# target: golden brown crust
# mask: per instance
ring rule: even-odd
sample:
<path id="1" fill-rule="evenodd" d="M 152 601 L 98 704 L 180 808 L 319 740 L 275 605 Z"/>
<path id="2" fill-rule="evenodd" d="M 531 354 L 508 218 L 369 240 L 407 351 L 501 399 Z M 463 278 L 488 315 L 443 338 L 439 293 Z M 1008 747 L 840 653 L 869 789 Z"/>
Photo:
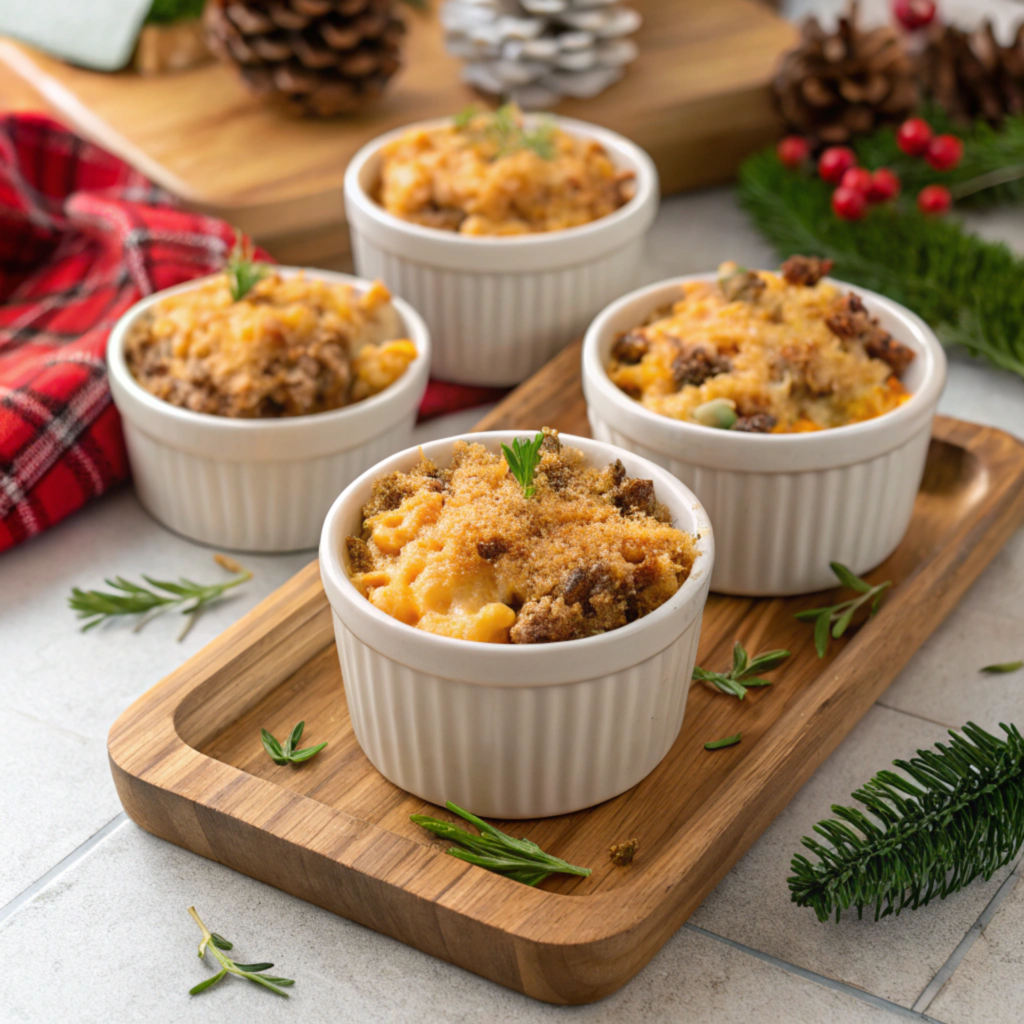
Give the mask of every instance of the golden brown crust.
<path id="1" fill-rule="evenodd" d="M 553 431 L 546 434 L 535 479 L 536 494 L 528 500 L 502 458 L 478 444 L 456 442 L 450 467 L 440 470 L 425 461 L 408 473 L 395 473 L 379 481 L 364 511 L 363 533 L 348 549 L 353 581 L 377 607 L 416 627 L 446 635 L 493 642 L 540 643 L 582 638 L 614 629 L 647 614 L 671 598 L 689 575 L 696 553 L 694 538 L 672 527 L 667 509 L 657 499 L 651 481 L 628 478 L 620 462 L 601 468 L 589 467 L 580 451 L 561 444 Z"/>

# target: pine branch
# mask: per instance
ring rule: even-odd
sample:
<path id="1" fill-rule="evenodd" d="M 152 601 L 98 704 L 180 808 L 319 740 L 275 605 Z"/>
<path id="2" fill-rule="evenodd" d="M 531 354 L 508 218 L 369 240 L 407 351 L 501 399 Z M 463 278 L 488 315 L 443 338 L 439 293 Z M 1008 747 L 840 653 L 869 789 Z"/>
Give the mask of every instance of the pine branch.
<path id="1" fill-rule="evenodd" d="M 980 876 L 986 879 L 1012 859 L 1024 843 L 1024 739 L 1015 726 L 1000 725 L 1007 738 L 999 740 L 970 722 L 962 728 L 963 737 L 950 729 L 950 744 L 937 743 L 934 750 L 919 750 L 916 758 L 894 762 L 909 778 L 884 769 L 851 796 L 865 806 L 870 817 L 857 808 L 833 805 L 834 818 L 819 822 L 813 829 L 831 845 L 804 836 L 801 843 L 819 858 L 816 864 L 800 853 L 793 858 L 788 882 L 794 904 L 813 907 L 820 921 L 827 921 L 834 910 L 837 923 L 843 911 L 855 907 L 860 918 L 866 906 L 875 905 L 875 920 L 945 898 Z"/>
<path id="2" fill-rule="evenodd" d="M 942 341 L 985 356 L 994 364 L 1024 377 L 1024 261 L 1012 254 L 1006 246 L 969 235 L 955 220 L 926 217 L 913 209 L 877 206 L 860 222 L 842 221 L 831 212 L 829 186 L 814 175 L 785 169 L 773 151 L 765 151 L 749 159 L 740 170 L 739 199 L 756 226 L 784 258 L 797 253 L 833 259 L 837 278 L 880 292 L 911 308 L 935 328 Z"/>

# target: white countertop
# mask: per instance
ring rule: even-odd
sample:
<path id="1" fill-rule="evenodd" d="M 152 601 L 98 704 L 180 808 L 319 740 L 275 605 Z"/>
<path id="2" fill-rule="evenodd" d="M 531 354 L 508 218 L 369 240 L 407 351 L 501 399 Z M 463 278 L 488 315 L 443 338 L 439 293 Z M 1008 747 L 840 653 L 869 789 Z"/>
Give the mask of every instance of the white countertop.
<path id="1" fill-rule="evenodd" d="M 990 729 L 1003 720 L 1024 725 L 1024 675 L 981 676 L 979 665 L 1024 657 L 1024 532 L 1017 535 L 891 688 L 694 915 L 634 981 L 602 1003 L 570 1010 L 548 1006 L 498 986 L 146 834 L 121 812 L 104 753 L 106 732 L 120 711 L 308 562 L 311 554 L 245 558 L 257 578 L 204 615 L 182 644 L 171 616 L 153 621 L 138 635 L 123 625 L 82 635 L 65 603 L 72 585 L 97 586 L 107 574 L 218 577 L 208 551 L 162 529 L 141 510 L 130 488 L 124 486 L 40 537 L 0 557 L 0 731 L 6 747 L 0 807 L 4 851 L 0 859 L 0 1021 L 201 1021 L 244 1024 L 281 1012 L 303 1021 L 415 1022 L 454 1016 L 505 1021 L 581 1020 L 723 1022 L 884 1022 L 895 1015 L 957 1024 L 1018 1022 L 1024 997 L 1024 891 L 1008 868 L 942 903 L 893 919 L 824 925 L 790 903 L 785 878 L 802 834 L 871 774 L 971 719 Z M 728 257 L 752 266 L 776 263 L 723 188 L 665 202 L 654 232 L 647 275 L 650 280 L 705 269 Z M 1024 381 L 955 354 L 941 411 L 1024 434 Z M 186 992 L 211 971 L 194 956 L 199 933 L 185 911 L 193 902 L 210 927 L 229 936 L 247 959 L 272 958 L 281 974 L 297 979 L 290 1004 L 232 978 L 197 998 Z M 1024 216 L 998 215 L 974 224 L 1024 250 Z M 422 427 L 423 438 L 460 432 L 482 414 L 479 410 Z"/>

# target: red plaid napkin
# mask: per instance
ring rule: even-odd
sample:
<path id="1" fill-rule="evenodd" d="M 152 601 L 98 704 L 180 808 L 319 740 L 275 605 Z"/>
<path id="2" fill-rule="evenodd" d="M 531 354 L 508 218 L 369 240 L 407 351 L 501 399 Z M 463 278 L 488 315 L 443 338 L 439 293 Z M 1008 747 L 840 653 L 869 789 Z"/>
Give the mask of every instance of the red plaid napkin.
<path id="1" fill-rule="evenodd" d="M 234 230 L 224 222 L 177 209 L 172 198 L 126 164 L 43 116 L 19 114 L 0 117 L 0 552 L 45 529 L 128 476 L 128 467 L 118 414 L 112 404 L 103 361 L 107 334 L 122 312 L 144 295 L 220 269 L 234 240 Z M 431 382 L 421 410 L 421 419 L 494 400 L 501 391 Z"/>

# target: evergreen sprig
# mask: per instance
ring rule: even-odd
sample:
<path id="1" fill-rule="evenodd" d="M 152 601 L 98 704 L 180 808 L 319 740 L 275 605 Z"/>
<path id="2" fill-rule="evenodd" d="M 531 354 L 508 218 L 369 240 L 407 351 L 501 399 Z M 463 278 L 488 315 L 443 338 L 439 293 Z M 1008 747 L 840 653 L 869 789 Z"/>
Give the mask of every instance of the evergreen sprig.
<path id="1" fill-rule="evenodd" d="M 740 169 L 739 200 L 759 230 L 784 258 L 797 253 L 833 259 L 836 277 L 879 292 L 905 304 L 934 327 L 944 344 L 961 346 L 973 354 L 983 354 L 994 364 L 1024 377 L 1024 263 L 1003 244 L 985 241 L 966 232 L 955 219 L 927 217 L 908 205 L 888 204 L 872 208 L 862 221 L 850 222 L 839 219 L 830 209 L 831 188 L 814 174 L 785 168 L 771 149 L 751 157 Z"/>
<path id="2" fill-rule="evenodd" d="M 446 808 L 479 828 L 479 834 L 470 833 L 450 823 L 424 815 L 411 815 L 409 819 L 440 838 L 459 844 L 445 851 L 450 855 L 530 886 L 535 886 L 552 874 L 559 873 L 587 877 L 592 869 L 579 867 L 546 853 L 535 843 L 526 839 L 516 839 L 449 801 Z"/>
<path id="3" fill-rule="evenodd" d="M 995 871 L 1012 860 L 1024 842 L 1024 740 L 1015 725 L 1000 725 L 1007 738 L 996 738 L 969 721 L 962 729 L 962 736 L 950 729 L 950 744 L 937 743 L 934 749 L 918 750 L 918 757 L 893 762 L 907 777 L 885 769 L 852 794 L 868 811 L 833 804 L 834 818 L 821 821 L 813 828 L 830 846 L 805 836 L 801 843 L 819 859 L 813 863 L 801 853 L 794 856 L 788 881 L 793 903 L 813 908 L 820 922 L 855 907 L 860 918 L 865 907 L 875 906 L 875 920 L 949 896 L 980 876 L 989 879 Z"/>

